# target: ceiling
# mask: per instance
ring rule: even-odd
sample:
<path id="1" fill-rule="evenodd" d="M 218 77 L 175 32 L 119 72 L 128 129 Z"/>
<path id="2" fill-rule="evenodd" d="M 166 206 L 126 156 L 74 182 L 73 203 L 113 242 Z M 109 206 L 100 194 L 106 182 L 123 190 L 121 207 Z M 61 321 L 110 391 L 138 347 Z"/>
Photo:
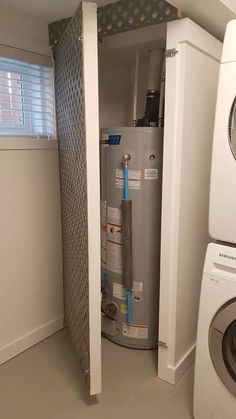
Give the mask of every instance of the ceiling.
<path id="1" fill-rule="evenodd" d="M 224 5 L 230 9 L 236 14 L 236 1 L 234 0 L 221 0 L 221 1 Z"/>
<path id="2" fill-rule="evenodd" d="M 187 16 L 203 27 L 209 32 L 220 40 L 223 40 L 224 35 L 226 26 L 228 22 L 236 17 L 236 5 L 235 7 L 236 0 L 168 0 L 172 5 L 178 8 Z M 234 8 L 231 6 L 234 5 Z"/>
<path id="3" fill-rule="evenodd" d="M 0 0 L 0 6 L 6 6 L 10 8 L 14 8 L 16 10 L 37 16 L 37 17 L 47 21 L 49 23 L 66 17 L 70 17 L 74 12 L 77 8 L 80 0 Z M 91 0 L 96 3 L 100 6 L 114 2 L 118 0 Z"/>
<path id="4" fill-rule="evenodd" d="M 232 10 L 236 13 L 235 0 L 167 0 L 172 4 L 177 7 L 185 13 L 185 15 L 191 18 L 196 22 L 207 29 L 211 33 L 218 38 L 222 40 L 227 22 L 236 16 Z M 3 6 L 16 9 L 14 11 L 24 12 L 35 16 L 44 20 L 49 23 L 66 17 L 70 17 L 77 8 L 80 0 L 0 0 L 0 8 Z M 92 0 L 100 6 L 111 3 L 113 3 L 117 0 Z"/>

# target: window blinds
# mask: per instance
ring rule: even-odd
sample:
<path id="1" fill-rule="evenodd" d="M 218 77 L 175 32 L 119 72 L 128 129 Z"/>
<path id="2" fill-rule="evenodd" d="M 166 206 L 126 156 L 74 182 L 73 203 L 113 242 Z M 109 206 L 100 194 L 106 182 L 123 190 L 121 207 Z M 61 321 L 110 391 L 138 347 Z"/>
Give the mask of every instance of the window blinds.
<path id="1" fill-rule="evenodd" d="M 48 67 L 29 63 L 8 58 L 0 57 L 0 135 L 13 136 L 23 136 L 55 138 L 55 116 L 54 105 L 53 76 L 52 69 Z"/>

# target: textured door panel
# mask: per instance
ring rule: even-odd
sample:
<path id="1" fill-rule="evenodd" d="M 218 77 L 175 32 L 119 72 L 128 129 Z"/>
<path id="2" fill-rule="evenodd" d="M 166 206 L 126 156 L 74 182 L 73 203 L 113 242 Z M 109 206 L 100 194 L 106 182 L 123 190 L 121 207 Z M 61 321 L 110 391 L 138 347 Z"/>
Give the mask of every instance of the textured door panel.
<path id="1" fill-rule="evenodd" d="M 97 80 L 98 76 L 97 63 L 97 31 L 96 4 L 82 3 L 63 34 L 55 49 L 55 75 L 57 126 L 57 132 L 59 141 L 62 212 L 64 281 L 65 321 L 80 359 L 82 370 L 90 387 L 90 395 L 100 392 L 101 349 L 100 344 L 100 268 L 99 197 L 99 158 L 98 95 Z"/>

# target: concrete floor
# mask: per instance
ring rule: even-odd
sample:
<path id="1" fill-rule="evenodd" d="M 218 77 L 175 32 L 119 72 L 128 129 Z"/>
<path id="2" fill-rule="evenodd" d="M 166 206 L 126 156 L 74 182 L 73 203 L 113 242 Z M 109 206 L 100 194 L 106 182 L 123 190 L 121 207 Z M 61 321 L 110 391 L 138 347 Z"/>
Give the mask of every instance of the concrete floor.
<path id="1" fill-rule="evenodd" d="M 66 330 L 63 330 L 0 367 L 0 419 L 7 419 L 153 419 L 191 419 L 192 403 L 193 369 L 192 367 L 175 387 L 170 385 L 156 378 L 156 351 L 137 351 L 121 348 L 103 339 L 103 394 L 95 398 L 88 398 L 80 373 L 76 355 L 72 347 Z"/>

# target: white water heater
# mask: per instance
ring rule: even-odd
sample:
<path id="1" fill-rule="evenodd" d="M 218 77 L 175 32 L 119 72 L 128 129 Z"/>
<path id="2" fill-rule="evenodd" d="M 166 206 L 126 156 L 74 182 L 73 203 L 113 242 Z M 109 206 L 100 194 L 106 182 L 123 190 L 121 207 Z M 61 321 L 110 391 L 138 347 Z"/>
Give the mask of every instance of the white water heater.
<path id="1" fill-rule="evenodd" d="M 157 347 L 158 335 L 158 319 L 160 248 L 161 205 L 162 171 L 163 128 L 143 127 L 128 128 L 122 128 L 102 129 L 101 134 L 101 225 L 102 239 L 101 243 L 102 263 L 102 330 L 105 336 L 116 343 L 130 348 L 149 349 Z M 124 189 L 127 180 L 127 197 L 124 196 Z M 127 162 L 127 178 L 123 169 Z"/>

